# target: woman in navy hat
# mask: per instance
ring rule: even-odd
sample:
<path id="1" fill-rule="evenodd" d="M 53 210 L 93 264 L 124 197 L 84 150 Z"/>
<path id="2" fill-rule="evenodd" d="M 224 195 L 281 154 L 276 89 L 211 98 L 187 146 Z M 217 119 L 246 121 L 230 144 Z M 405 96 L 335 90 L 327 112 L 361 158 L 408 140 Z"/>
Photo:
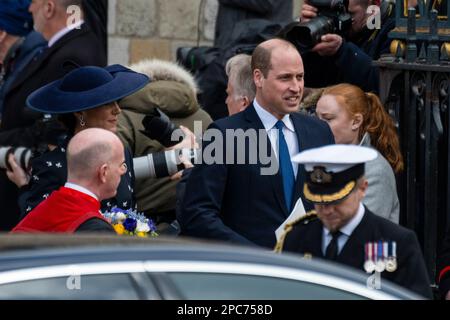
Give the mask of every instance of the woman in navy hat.
<path id="1" fill-rule="evenodd" d="M 65 150 L 69 140 L 75 134 L 87 128 L 102 128 L 113 132 L 117 131 L 118 116 L 121 112 L 117 101 L 141 89 L 149 82 L 149 78 L 142 74 L 134 72 L 120 65 L 115 65 L 104 68 L 90 66 L 77 68 L 61 79 L 51 83 L 35 91 L 28 97 L 27 102 L 28 107 L 34 110 L 48 114 L 58 115 L 59 120 L 67 127 L 67 137 L 54 149 L 32 160 L 32 175 L 28 184 L 24 178 L 17 179 L 20 174 L 9 172 L 9 176 L 22 188 L 19 204 L 22 217 L 28 213 L 55 190 L 64 185 L 67 177 L 67 168 Z M 133 195 L 134 182 L 133 161 L 131 153 L 125 148 L 125 156 L 128 172 L 122 176 L 115 198 L 102 201 L 101 211 L 109 211 L 115 206 L 124 209 L 135 209 L 135 203 Z"/>

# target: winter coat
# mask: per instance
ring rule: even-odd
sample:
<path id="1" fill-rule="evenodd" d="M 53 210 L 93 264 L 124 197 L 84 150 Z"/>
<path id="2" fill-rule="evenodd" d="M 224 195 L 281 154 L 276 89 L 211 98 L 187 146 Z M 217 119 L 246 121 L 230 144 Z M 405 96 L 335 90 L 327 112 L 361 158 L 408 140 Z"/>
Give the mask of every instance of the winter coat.
<path id="1" fill-rule="evenodd" d="M 157 152 L 164 151 L 164 147 L 156 141 L 149 138 L 139 131 L 144 129 L 142 121 L 145 115 L 153 112 L 156 107 L 163 111 L 176 125 L 182 125 L 194 132 L 194 121 L 202 121 L 202 132 L 207 128 L 212 121 L 209 115 L 199 107 L 196 97 L 197 87 L 192 75 L 178 65 L 171 62 L 156 60 L 148 60 L 129 67 L 135 71 L 146 74 L 151 78 L 151 82 L 144 88 L 132 95 L 125 98 L 119 102 L 122 112 L 119 118 L 118 134 L 125 145 L 129 147 L 135 158 Z M 169 212 L 174 214 L 176 199 L 176 182 L 167 177 L 156 179 L 152 178 L 136 179 L 135 194 L 138 205 L 138 210 L 149 215 L 163 215 Z"/>

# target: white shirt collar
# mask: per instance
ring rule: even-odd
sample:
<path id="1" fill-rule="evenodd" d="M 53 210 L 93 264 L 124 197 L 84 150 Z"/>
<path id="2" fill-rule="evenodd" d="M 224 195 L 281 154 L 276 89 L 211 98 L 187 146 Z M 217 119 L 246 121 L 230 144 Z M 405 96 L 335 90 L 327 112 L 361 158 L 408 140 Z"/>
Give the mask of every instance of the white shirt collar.
<path id="1" fill-rule="evenodd" d="M 365 213 L 365 209 L 362 203 L 360 203 L 359 206 L 357 214 L 343 227 L 339 230 L 342 233 L 349 237 L 350 237 L 353 232 L 363 219 Z M 330 232 L 327 228 L 324 227 L 325 232 L 327 236 L 331 233 Z"/>
<path id="2" fill-rule="evenodd" d="M 66 182 L 64 186 L 64 187 L 78 191 L 92 197 L 98 201 L 99 201 L 98 197 L 92 192 L 89 190 L 83 187 L 73 183 L 67 182 Z"/>
<path id="3" fill-rule="evenodd" d="M 261 120 L 266 131 L 268 131 L 272 129 L 278 121 L 278 119 L 259 104 L 256 99 L 253 102 L 254 107 L 256 112 Z M 286 128 L 292 132 L 295 132 L 295 130 L 292 122 L 289 116 L 289 114 L 286 114 L 281 120 L 285 125 Z"/>
<path id="4" fill-rule="evenodd" d="M 78 28 L 85 22 L 82 20 L 78 22 L 77 22 L 66 27 L 59 31 L 51 37 L 49 41 L 48 42 L 48 47 L 52 47 L 56 42 L 68 33 L 74 29 Z"/>

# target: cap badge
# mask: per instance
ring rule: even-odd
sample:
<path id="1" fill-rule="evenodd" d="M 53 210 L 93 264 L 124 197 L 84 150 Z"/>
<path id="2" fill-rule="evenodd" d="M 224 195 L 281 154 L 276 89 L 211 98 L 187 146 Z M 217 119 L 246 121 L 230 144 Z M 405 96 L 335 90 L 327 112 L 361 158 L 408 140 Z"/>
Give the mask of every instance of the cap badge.
<path id="1" fill-rule="evenodd" d="M 326 172 L 324 168 L 325 167 L 315 167 L 313 172 L 310 174 L 310 178 L 313 183 L 323 184 L 324 183 L 331 183 L 332 181 L 332 176 L 331 174 Z"/>

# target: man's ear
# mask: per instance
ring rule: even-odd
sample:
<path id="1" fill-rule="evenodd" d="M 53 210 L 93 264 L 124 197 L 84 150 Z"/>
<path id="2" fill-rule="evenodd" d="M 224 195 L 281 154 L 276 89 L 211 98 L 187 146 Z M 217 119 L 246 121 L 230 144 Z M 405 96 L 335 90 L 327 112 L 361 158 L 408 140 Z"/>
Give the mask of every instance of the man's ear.
<path id="1" fill-rule="evenodd" d="M 364 180 L 356 182 L 360 185 L 357 186 L 359 191 L 361 195 L 361 200 L 365 197 L 368 186 L 368 181 L 365 177 L 361 178 Z"/>
<path id="2" fill-rule="evenodd" d="M 56 13 L 56 6 L 57 6 L 54 0 L 44 0 L 44 10 L 43 10 L 45 18 L 48 19 L 49 19 L 53 18 Z"/>
<path id="3" fill-rule="evenodd" d="M 352 123 L 352 130 L 355 131 L 359 130 L 361 126 L 363 121 L 363 117 L 362 114 L 358 113 L 357 113 L 353 116 Z"/>
<path id="4" fill-rule="evenodd" d="M 108 164 L 104 163 L 98 170 L 98 175 L 99 179 L 103 184 L 106 183 L 108 174 Z"/>
<path id="5" fill-rule="evenodd" d="M 242 99 L 242 103 L 240 108 L 239 111 L 243 111 L 245 108 L 249 106 L 251 102 L 249 98 L 246 96 L 245 95 Z"/>
<path id="6" fill-rule="evenodd" d="M 0 30 L 0 43 L 3 42 L 3 41 L 6 37 L 7 36 L 7 32 L 3 30 Z"/>
<path id="7" fill-rule="evenodd" d="M 255 69 L 253 73 L 253 77 L 255 85 L 257 88 L 261 88 L 263 83 L 264 76 L 260 69 Z"/>

